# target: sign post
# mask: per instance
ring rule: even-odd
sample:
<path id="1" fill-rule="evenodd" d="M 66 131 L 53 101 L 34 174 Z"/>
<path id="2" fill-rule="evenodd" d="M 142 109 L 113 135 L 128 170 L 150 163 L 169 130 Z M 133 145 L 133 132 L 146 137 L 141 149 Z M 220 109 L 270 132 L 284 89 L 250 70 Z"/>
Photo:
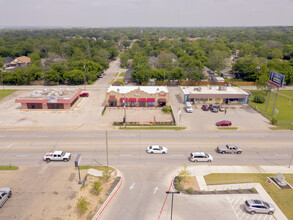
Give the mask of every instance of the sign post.
<path id="1" fill-rule="evenodd" d="M 75 160 L 75 167 L 78 168 L 79 178 L 78 184 L 82 184 L 81 178 L 80 175 L 80 169 L 79 165 L 81 161 L 81 154 L 78 154 Z"/>

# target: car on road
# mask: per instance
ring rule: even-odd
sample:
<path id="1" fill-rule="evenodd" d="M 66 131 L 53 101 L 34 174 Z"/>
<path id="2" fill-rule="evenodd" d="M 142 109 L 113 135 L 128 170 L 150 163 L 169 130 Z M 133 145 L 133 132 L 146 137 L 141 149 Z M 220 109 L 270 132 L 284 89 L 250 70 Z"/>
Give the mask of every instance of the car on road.
<path id="1" fill-rule="evenodd" d="M 268 203 L 261 200 L 246 200 L 244 205 L 247 212 L 248 212 L 253 215 L 254 214 L 258 213 L 262 213 L 271 215 L 274 214 L 275 210 L 275 208 L 273 204 Z"/>
<path id="2" fill-rule="evenodd" d="M 232 153 L 240 154 L 242 153 L 242 149 L 238 148 L 237 146 L 233 145 L 226 144 L 225 146 L 217 146 L 217 152 L 220 153 L 224 154 L 227 153 L 234 154 Z"/>
<path id="3" fill-rule="evenodd" d="M 193 152 L 191 153 L 190 154 L 190 161 L 195 162 L 211 162 L 213 161 L 213 157 L 209 154 L 202 152 Z"/>
<path id="4" fill-rule="evenodd" d="M 89 93 L 85 92 L 86 93 L 82 93 L 78 96 L 83 97 L 89 97 Z"/>
<path id="5" fill-rule="evenodd" d="M 50 152 L 46 153 L 44 157 L 43 156 L 43 160 L 48 162 L 53 161 L 62 161 L 66 162 L 70 160 L 71 158 L 71 154 L 69 153 L 67 153 L 63 151 L 53 151 L 55 152 Z"/>
<path id="6" fill-rule="evenodd" d="M 209 111 L 209 106 L 207 105 L 202 105 L 201 109 L 204 111 Z"/>
<path id="7" fill-rule="evenodd" d="M 165 147 L 164 147 L 157 145 L 151 145 L 153 146 L 149 146 L 147 149 L 147 153 L 152 154 L 166 154 L 168 153 L 168 149 Z"/>
<path id="8" fill-rule="evenodd" d="M 0 209 L 5 203 L 12 195 L 11 189 L 8 187 L 3 187 L 5 188 L 0 188 Z"/>
<path id="9" fill-rule="evenodd" d="M 233 124 L 229 121 L 227 120 L 223 120 L 218 122 L 217 121 L 216 126 L 230 126 Z"/>

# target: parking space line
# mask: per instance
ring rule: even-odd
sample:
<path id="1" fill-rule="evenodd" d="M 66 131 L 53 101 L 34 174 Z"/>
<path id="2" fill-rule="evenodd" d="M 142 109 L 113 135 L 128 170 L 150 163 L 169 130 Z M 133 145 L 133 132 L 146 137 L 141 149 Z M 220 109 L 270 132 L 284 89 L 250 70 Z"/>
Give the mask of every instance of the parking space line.
<path id="1" fill-rule="evenodd" d="M 239 220 L 238 216 L 237 216 L 233 207 L 230 201 L 229 196 L 227 196 L 227 198 L 232 209 L 237 219 L 238 220 Z"/>
<path id="2" fill-rule="evenodd" d="M 238 198 L 235 202 L 233 206 L 233 207 L 235 210 L 238 206 L 237 205 L 238 202 L 241 197 L 238 197 Z M 234 208 L 234 205 L 236 205 L 236 207 Z"/>

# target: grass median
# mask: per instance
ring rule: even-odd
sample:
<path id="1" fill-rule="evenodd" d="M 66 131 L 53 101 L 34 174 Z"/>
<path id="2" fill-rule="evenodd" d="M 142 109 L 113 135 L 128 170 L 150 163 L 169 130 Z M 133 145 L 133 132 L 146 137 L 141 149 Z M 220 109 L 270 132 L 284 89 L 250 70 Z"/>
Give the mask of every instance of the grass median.
<path id="1" fill-rule="evenodd" d="M 219 130 L 236 130 L 239 128 L 237 127 L 218 127 Z"/>
<path id="2" fill-rule="evenodd" d="M 293 189 L 279 189 L 272 183 L 270 184 L 266 182 L 268 177 L 276 177 L 278 174 L 251 174 L 225 173 L 221 174 L 220 172 L 216 174 L 211 174 L 204 176 L 205 180 L 208 185 L 234 184 L 245 183 L 260 183 L 274 201 L 286 216 L 289 219 L 293 219 L 293 199 L 292 201 L 293 195 Z M 283 174 L 287 182 L 292 186 L 293 184 L 293 174 Z"/>
<path id="3" fill-rule="evenodd" d="M 16 166 L 0 166 L 0 170 L 17 170 L 20 169 Z"/>
<path id="4" fill-rule="evenodd" d="M 17 90 L 0 90 L 0 100 L 5 97 L 16 91 Z"/>

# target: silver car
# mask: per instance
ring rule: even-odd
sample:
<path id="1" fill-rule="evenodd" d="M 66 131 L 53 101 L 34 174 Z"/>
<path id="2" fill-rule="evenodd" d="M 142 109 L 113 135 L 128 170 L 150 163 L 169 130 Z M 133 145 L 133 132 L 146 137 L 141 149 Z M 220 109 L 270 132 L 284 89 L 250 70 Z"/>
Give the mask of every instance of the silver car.
<path id="1" fill-rule="evenodd" d="M 274 214 L 275 208 L 272 204 L 259 200 L 246 200 L 245 203 L 245 208 L 247 211 L 248 212 L 253 215 L 254 214 L 258 213 L 262 213 L 271 215 Z"/>
<path id="2" fill-rule="evenodd" d="M 3 188 L 0 188 L 0 209 L 4 204 L 12 195 L 11 189 L 7 187 Z"/>

